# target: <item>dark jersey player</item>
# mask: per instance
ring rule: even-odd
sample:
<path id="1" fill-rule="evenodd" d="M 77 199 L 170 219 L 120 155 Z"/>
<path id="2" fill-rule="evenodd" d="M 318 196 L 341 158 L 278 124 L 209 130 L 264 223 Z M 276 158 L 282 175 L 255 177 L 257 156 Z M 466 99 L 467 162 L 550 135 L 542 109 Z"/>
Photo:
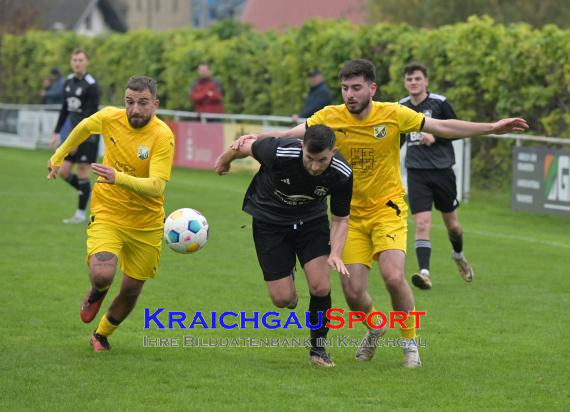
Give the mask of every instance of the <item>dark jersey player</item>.
<path id="1" fill-rule="evenodd" d="M 88 57 L 84 50 L 77 48 L 72 53 L 70 63 L 73 73 L 68 76 L 64 85 L 64 100 L 50 146 L 53 148 L 64 140 L 71 131 L 76 126 L 84 119 L 97 112 L 100 98 L 100 92 L 98 84 L 92 75 L 87 73 Z M 86 209 L 91 191 L 89 176 L 90 164 L 96 162 L 98 153 L 99 135 L 94 135 L 79 145 L 77 149 L 69 154 L 65 159 L 59 172 L 60 176 L 74 188 L 78 191 L 79 198 L 78 207 L 74 215 L 68 219 L 64 219 L 64 223 L 72 224 L 83 223 L 86 219 Z M 76 164 L 76 173 L 72 172 L 72 166 Z"/>
<path id="2" fill-rule="evenodd" d="M 439 138 L 424 132 L 414 132 L 405 134 L 406 154 L 405 165 L 407 169 L 408 198 L 416 229 L 415 238 L 415 248 L 420 272 L 412 276 L 412 284 L 421 289 L 430 289 L 432 285 L 430 273 L 430 260 L 431 252 L 430 231 L 432 220 L 432 205 L 441 212 L 453 250 L 452 258 L 456 262 L 460 274 L 465 281 L 471 282 L 474 274 L 473 270 L 465 258 L 463 252 L 463 230 L 459 222 L 456 209 L 459 205 L 457 198 L 456 179 L 452 168 L 455 163 L 454 151 L 451 140 Z M 400 100 L 400 104 L 422 113 L 427 117 L 444 120 L 457 118 L 453 108 L 444 96 L 431 93 L 427 90 L 428 84 L 427 69 L 422 65 L 413 63 L 406 66 L 404 71 L 405 83 L 409 96 Z"/>
<path id="3" fill-rule="evenodd" d="M 253 237 L 259 263 L 272 301 L 278 307 L 296 308 L 297 298 L 293 277 L 297 257 L 304 270 L 310 291 L 309 316 L 312 325 L 321 325 L 316 329 L 311 330 L 311 345 L 310 360 L 313 365 L 328 367 L 335 366 L 322 345 L 327 333 L 325 313 L 331 307 L 329 265 L 345 276 L 349 274 L 341 258 L 347 233 L 353 180 L 351 167 L 335 149 L 335 133 L 326 126 L 318 125 L 307 129 L 303 139 L 268 138 L 258 141 L 249 140 L 237 150 L 229 149 L 216 160 L 216 171 L 220 174 L 226 173 L 234 159 L 252 156 L 262 164 L 247 190 L 242 209 L 253 217 Z M 331 225 L 329 230 L 326 196 L 330 196 Z M 319 311 L 322 317 L 319 323 Z"/>

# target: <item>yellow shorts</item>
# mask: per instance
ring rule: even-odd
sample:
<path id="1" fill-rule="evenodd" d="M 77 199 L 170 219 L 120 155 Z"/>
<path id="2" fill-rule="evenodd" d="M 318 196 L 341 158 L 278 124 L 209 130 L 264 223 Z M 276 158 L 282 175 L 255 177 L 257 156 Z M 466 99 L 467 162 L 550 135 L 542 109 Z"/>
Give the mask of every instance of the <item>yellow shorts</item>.
<path id="1" fill-rule="evenodd" d="M 144 281 L 156 277 L 162 246 L 163 228 L 159 227 L 148 229 L 137 229 L 121 227 L 106 221 L 91 221 L 87 230 L 87 262 L 89 266 L 89 259 L 93 254 L 101 252 L 110 252 L 119 258 L 120 268 L 123 273 L 132 278 Z"/>
<path id="2" fill-rule="evenodd" d="M 363 264 L 371 267 L 372 261 L 376 259 L 380 252 L 393 249 L 401 250 L 406 254 L 407 240 L 407 224 L 408 208 L 404 198 L 394 198 L 375 212 L 363 218 L 354 218 L 350 216 L 348 233 L 343 255 L 343 260 L 345 264 Z"/>

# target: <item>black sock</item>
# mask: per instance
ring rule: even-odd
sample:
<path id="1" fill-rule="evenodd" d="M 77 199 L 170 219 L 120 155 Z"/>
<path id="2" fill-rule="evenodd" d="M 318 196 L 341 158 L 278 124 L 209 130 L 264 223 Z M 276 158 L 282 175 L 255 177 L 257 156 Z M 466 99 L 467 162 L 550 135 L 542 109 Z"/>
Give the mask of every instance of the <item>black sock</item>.
<path id="1" fill-rule="evenodd" d="M 106 315 L 109 322 L 115 326 L 117 326 L 122 322 L 120 321 L 119 321 L 112 317 L 107 314 L 108 315 Z"/>
<path id="2" fill-rule="evenodd" d="M 463 250 L 463 233 L 457 235 L 451 232 L 448 232 L 449 239 L 452 245 L 453 249 L 456 253 L 461 253 Z"/>
<path id="3" fill-rule="evenodd" d="M 321 325 L 319 328 L 310 330 L 312 348 L 316 348 L 323 347 L 322 342 L 319 342 L 319 338 L 326 339 L 329 329 L 329 328 L 325 326 L 327 324 L 326 311 L 332 307 L 330 291 L 326 296 L 315 296 L 311 294 L 309 306 L 310 318 L 310 322 L 313 326 L 319 324 L 319 312 L 322 312 Z"/>
<path id="4" fill-rule="evenodd" d="M 106 292 L 109 289 L 106 289 L 102 291 L 97 290 L 96 288 L 92 287 L 90 295 L 88 299 L 88 302 L 91 303 L 95 302 L 101 298 Z"/>
<path id="5" fill-rule="evenodd" d="M 431 248 L 431 244 L 430 240 L 415 240 L 415 246 L 416 254 L 420 270 L 425 269 L 429 271 L 430 265 Z"/>
<path id="6" fill-rule="evenodd" d="M 78 190 L 80 190 L 79 181 L 79 180 L 76 174 L 70 173 L 66 179 L 64 180 L 68 183 L 73 187 Z"/>
<path id="7" fill-rule="evenodd" d="M 82 180 L 78 180 L 78 188 L 81 193 L 80 193 L 79 197 L 78 208 L 80 210 L 86 210 L 87 204 L 90 196 L 91 190 L 90 180 L 88 179 L 80 179 Z"/>

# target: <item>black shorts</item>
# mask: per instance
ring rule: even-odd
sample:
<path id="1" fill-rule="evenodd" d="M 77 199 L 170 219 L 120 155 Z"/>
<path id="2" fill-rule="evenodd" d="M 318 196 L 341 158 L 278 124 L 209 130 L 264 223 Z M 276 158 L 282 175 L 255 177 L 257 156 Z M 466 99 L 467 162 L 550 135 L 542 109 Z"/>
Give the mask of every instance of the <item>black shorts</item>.
<path id="1" fill-rule="evenodd" d="M 280 226 L 253 219 L 253 237 L 259 263 L 262 269 L 265 281 L 277 280 L 291 275 L 295 267 L 297 256 L 302 267 L 312 259 L 322 256 L 328 256 L 330 252 L 330 234 L 328 218 L 324 217 L 295 226 Z"/>
<path id="2" fill-rule="evenodd" d="M 437 169 L 407 169 L 408 195 L 409 204 L 412 214 L 415 214 L 432 210 L 432 203 L 435 208 L 443 213 L 449 213 L 455 210 L 459 205 L 457 198 L 456 178 L 452 168 L 439 170 Z"/>
<path id="3" fill-rule="evenodd" d="M 95 136 L 92 136 L 78 146 L 77 150 L 72 154 L 66 156 L 64 160 L 69 161 L 73 163 L 85 163 L 89 164 L 97 161 L 98 150 L 99 144 L 99 135 Z"/>

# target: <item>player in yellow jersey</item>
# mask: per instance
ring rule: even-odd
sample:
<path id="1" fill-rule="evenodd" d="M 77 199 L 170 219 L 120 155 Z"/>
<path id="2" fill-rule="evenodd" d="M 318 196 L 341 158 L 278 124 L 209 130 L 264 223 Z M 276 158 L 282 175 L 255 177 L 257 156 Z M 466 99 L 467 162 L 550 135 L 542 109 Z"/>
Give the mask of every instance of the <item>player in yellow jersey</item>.
<path id="1" fill-rule="evenodd" d="M 368 314 L 376 310 L 368 290 L 368 276 L 373 259 L 378 261 L 381 276 L 390 295 L 393 310 L 408 312 L 414 310 L 414 299 L 412 291 L 404 276 L 407 235 L 407 207 L 400 175 L 400 133 L 424 131 L 445 138 L 471 137 L 486 134 L 498 134 L 529 129 L 525 119 L 515 118 L 504 119 L 493 123 L 476 123 L 452 119 L 442 120 L 427 117 L 397 103 L 382 103 L 371 100 L 377 91 L 374 66 L 369 60 L 355 59 L 348 62 L 339 73 L 344 104 L 326 107 L 316 113 L 304 123 L 286 131 L 243 136 L 231 146 L 235 149 L 247 139 L 257 139 L 269 136 L 286 137 L 302 137 L 307 126 L 323 124 L 335 130 L 338 150 L 352 166 L 354 177 L 348 236 L 342 259 L 351 275 L 350 279 L 340 276 L 345 297 L 351 310 L 362 311 Z M 407 322 L 407 328 L 401 328 L 401 335 L 405 339 L 404 356 L 404 366 L 410 368 L 420 367 L 421 363 L 415 339 L 416 333 L 412 322 Z M 363 361 L 372 359 L 376 346 L 376 339 L 385 332 L 385 328 L 369 330 L 356 354 L 356 359 Z"/>
<path id="2" fill-rule="evenodd" d="M 48 162 L 48 179 L 55 179 L 65 156 L 92 134 L 102 134 L 106 148 L 103 164 L 92 164 L 93 171 L 99 176 L 93 192 L 91 214 L 87 231 L 87 258 L 91 287 L 81 304 L 80 317 L 86 323 L 91 322 L 96 316 L 114 278 L 118 260 L 123 274 L 119 294 L 113 301 L 89 340 L 96 353 L 111 349 L 107 338 L 131 312 L 146 280 L 155 277 L 161 252 L 164 215 L 164 190 L 171 173 L 174 151 L 174 137 L 169 127 L 155 116 L 159 103 L 156 97 L 156 81 L 146 75 L 129 78 L 125 92 L 125 109 L 107 107 L 80 122 Z"/>

